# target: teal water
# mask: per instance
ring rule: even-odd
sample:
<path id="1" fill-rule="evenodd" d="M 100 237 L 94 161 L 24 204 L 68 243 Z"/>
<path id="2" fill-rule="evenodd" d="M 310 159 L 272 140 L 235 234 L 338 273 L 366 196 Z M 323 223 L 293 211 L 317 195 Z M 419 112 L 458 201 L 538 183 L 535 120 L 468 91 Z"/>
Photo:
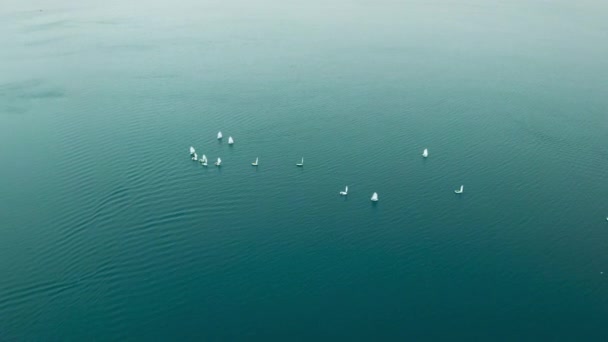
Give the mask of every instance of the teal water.
<path id="1" fill-rule="evenodd" d="M 0 8 L 0 298 L 0 341 L 164 340 L 604 340 L 608 339 L 608 104 L 608 5 L 602 1 L 421 1 L 222 1 L 7 1 Z M 203 168 L 188 158 L 190 144 L 213 160 L 222 156 L 223 168 Z M 233 147 L 214 139 L 218 129 L 237 140 Z M 345 184 L 351 189 L 347 199 L 337 196 Z M 381 197 L 376 206 L 368 200 L 375 190 Z M 464 183 L 466 192 L 458 197 L 452 191 Z M 419 154 L 427 146 L 431 156 L 424 161 Z M 249 165 L 259 155 L 258 169 Z M 304 169 L 294 166 L 304 156 Z"/>

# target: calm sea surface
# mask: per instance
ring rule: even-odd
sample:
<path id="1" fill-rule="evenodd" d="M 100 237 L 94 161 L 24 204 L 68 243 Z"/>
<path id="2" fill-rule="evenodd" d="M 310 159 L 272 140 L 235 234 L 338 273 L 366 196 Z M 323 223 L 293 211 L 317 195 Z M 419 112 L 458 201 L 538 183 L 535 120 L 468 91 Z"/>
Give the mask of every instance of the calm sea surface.
<path id="1" fill-rule="evenodd" d="M 608 340 L 608 30 L 607 1 L 485 1 L 481 0 L 349 1 L 142 1 L 55 1 L 3 0 L 0 11 L 0 341 L 185 340 L 214 341 L 365 340 L 604 340 Z M 191 145 L 212 160 L 221 156 L 224 166 L 204 168 L 187 155 Z M 214 138 L 219 130 L 235 139 L 233 147 Z M 350 190 L 347 199 L 337 194 L 347 184 Z M 368 199 L 376 191 L 381 199 L 375 206 Z M 452 192 L 464 183 L 463 195 Z M 259 168 L 249 165 L 259 156 Z M 304 156 L 304 168 L 294 166 Z M 419 154 L 428 147 L 428 160 Z"/>

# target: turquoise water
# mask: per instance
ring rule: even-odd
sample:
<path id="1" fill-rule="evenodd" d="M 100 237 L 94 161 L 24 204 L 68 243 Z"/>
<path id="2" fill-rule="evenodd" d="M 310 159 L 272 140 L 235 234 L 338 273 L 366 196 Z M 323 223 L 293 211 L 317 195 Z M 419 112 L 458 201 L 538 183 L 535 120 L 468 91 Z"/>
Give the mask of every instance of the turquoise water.
<path id="1" fill-rule="evenodd" d="M 499 4 L 480 1 L 270 1 L 93 2 L 7 0 L 0 8 L 0 208 L 0 340 L 167 340 L 606 340 L 608 336 L 608 115 L 608 5 L 602 1 L 517 1 Z M 213 160 L 221 156 L 224 166 L 205 169 L 187 156 L 190 144 Z M 214 138 L 218 130 L 237 141 L 232 147 Z M 375 206 L 368 200 L 375 190 L 381 198 Z M 458 197 L 452 191 L 464 183 L 466 192 Z M 337 196 L 349 184 L 349 198 Z M 429 159 L 421 158 L 422 149 L 429 148 Z M 305 167 L 294 167 L 303 155 Z M 249 165 L 259 155 L 260 167 Z"/>

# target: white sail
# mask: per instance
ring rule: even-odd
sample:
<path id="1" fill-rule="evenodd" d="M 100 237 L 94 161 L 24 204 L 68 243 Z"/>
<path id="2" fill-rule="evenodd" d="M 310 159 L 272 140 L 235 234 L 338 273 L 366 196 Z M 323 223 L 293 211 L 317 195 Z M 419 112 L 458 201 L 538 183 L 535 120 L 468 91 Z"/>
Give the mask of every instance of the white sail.
<path id="1" fill-rule="evenodd" d="M 378 201 L 378 194 L 375 192 L 374 192 L 371 198 L 371 201 L 375 201 L 374 202 Z"/>
<path id="2" fill-rule="evenodd" d="M 223 136 L 221 131 L 219 131 L 217 135 L 217 139 L 222 139 Z"/>
<path id="3" fill-rule="evenodd" d="M 460 188 L 461 189 L 455 190 L 455 193 L 459 194 L 463 193 L 464 189 L 464 187 L 462 184 Z"/>
<path id="4" fill-rule="evenodd" d="M 196 161 L 198 158 L 196 152 L 193 154 L 192 160 Z"/>
<path id="5" fill-rule="evenodd" d="M 303 156 L 301 161 L 302 162 L 295 165 L 297 166 L 301 166 L 299 167 L 303 166 L 304 160 Z"/>
<path id="6" fill-rule="evenodd" d="M 190 155 L 193 155 L 195 152 L 195 150 L 193 146 L 191 146 L 189 150 L 190 151 Z"/>
<path id="7" fill-rule="evenodd" d="M 259 160 L 257 156 L 255 162 L 252 163 L 253 166 L 258 166 L 258 160 Z"/>
<path id="8" fill-rule="evenodd" d="M 340 191 L 340 195 L 345 196 L 348 194 L 348 186 L 346 186 L 344 191 Z"/>
<path id="9" fill-rule="evenodd" d="M 428 149 L 425 148 L 422 154 L 422 155 L 424 158 L 428 157 Z"/>
<path id="10" fill-rule="evenodd" d="M 230 144 L 234 144 L 234 141 L 232 137 L 230 136 L 228 140 L 229 145 Z"/>
<path id="11" fill-rule="evenodd" d="M 216 163 L 215 164 L 216 166 L 220 166 L 221 164 L 221 158 L 218 157 Z"/>
<path id="12" fill-rule="evenodd" d="M 206 156 L 204 153 L 202 156 L 202 162 L 206 163 L 208 161 Z"/>

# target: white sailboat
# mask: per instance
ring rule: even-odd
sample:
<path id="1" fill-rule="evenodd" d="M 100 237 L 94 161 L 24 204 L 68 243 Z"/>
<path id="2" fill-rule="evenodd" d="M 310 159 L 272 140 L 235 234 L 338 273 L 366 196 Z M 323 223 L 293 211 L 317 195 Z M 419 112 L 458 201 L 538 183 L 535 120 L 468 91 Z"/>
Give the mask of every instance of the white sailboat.
<path id="1" fill-rule="evenodd" d="M 426 158 L 428 157 L 428 149 L 425 148 L 422 154 L 423 157 Z"/>
<path id="2" fill-rule="evenodd" d="M 457 193 L 455 194 L 459 194 L 463 193 L 464 189 L 464 187 L 462 184 L 461 187 L 453 192 Z"/>
<path id="3" fill-rule="evenodd" d="M 344 191 L 340 191 L 339 194 L 343 196 L 346 196 L 348 193 L 348 186 L 346 186 Z"/>
<path id="4" fill-rule="evenodd" d="M 376 202 L 378 201 L 378 196 L 377 192 L 374 192 L 371 198 L 371 201 Z"/>
<path id="5" fill-rule="evenodd" d="M 192 157 L 192 160 L 195 161 L 198 159 L 196 152 L 195 151 Z"/>
<path id="6" fill-rule="evenodd" d="M 215 165 L 219 167 L 220 165 L 221 167 L 221 158 L 218 157 L 216 163 L 215 161 Z"/>
<path id="7" fill-rule="evenodd" d="M 232 145 L 233 143 L 234 145 L 234 141 L 232 137 L 230 136 L 228 139 L 228 144 Z"/>
<path id="8" fill-rule="evenodd" d="M 302 159 L 300 163 L 296 164 L 296 166 L 301 167 L 303 167 L 304 162 L 304 158 L 302 156 Z"/>
<path id="9" fill-rule="evenodd" d="M 207 166 L 208 165 L 207 162 L 207 158 L 205 154 L 203 154 L 201 159 L 200 160 L 200 161 L 203 166 Z"/>
<path id="10" fill-rule="evenodd" d="M 193 155 L 195 153 L 195 149 L 192 145 L 189 150 L 190 151 L 190 155 Z"/>
<path id="11" fill-rule="evenodd" d="M 217 135 L 217 139 L 219 140 L 222 139 L 223 136 L 221 131 L 219 131 Z"/>
<path id="12" fill-rule="evenodd" d="M 255 162 L 252 163 L 252 166 L 258 166 L 258 160 L 259 160 L 257 156 Z"/>

